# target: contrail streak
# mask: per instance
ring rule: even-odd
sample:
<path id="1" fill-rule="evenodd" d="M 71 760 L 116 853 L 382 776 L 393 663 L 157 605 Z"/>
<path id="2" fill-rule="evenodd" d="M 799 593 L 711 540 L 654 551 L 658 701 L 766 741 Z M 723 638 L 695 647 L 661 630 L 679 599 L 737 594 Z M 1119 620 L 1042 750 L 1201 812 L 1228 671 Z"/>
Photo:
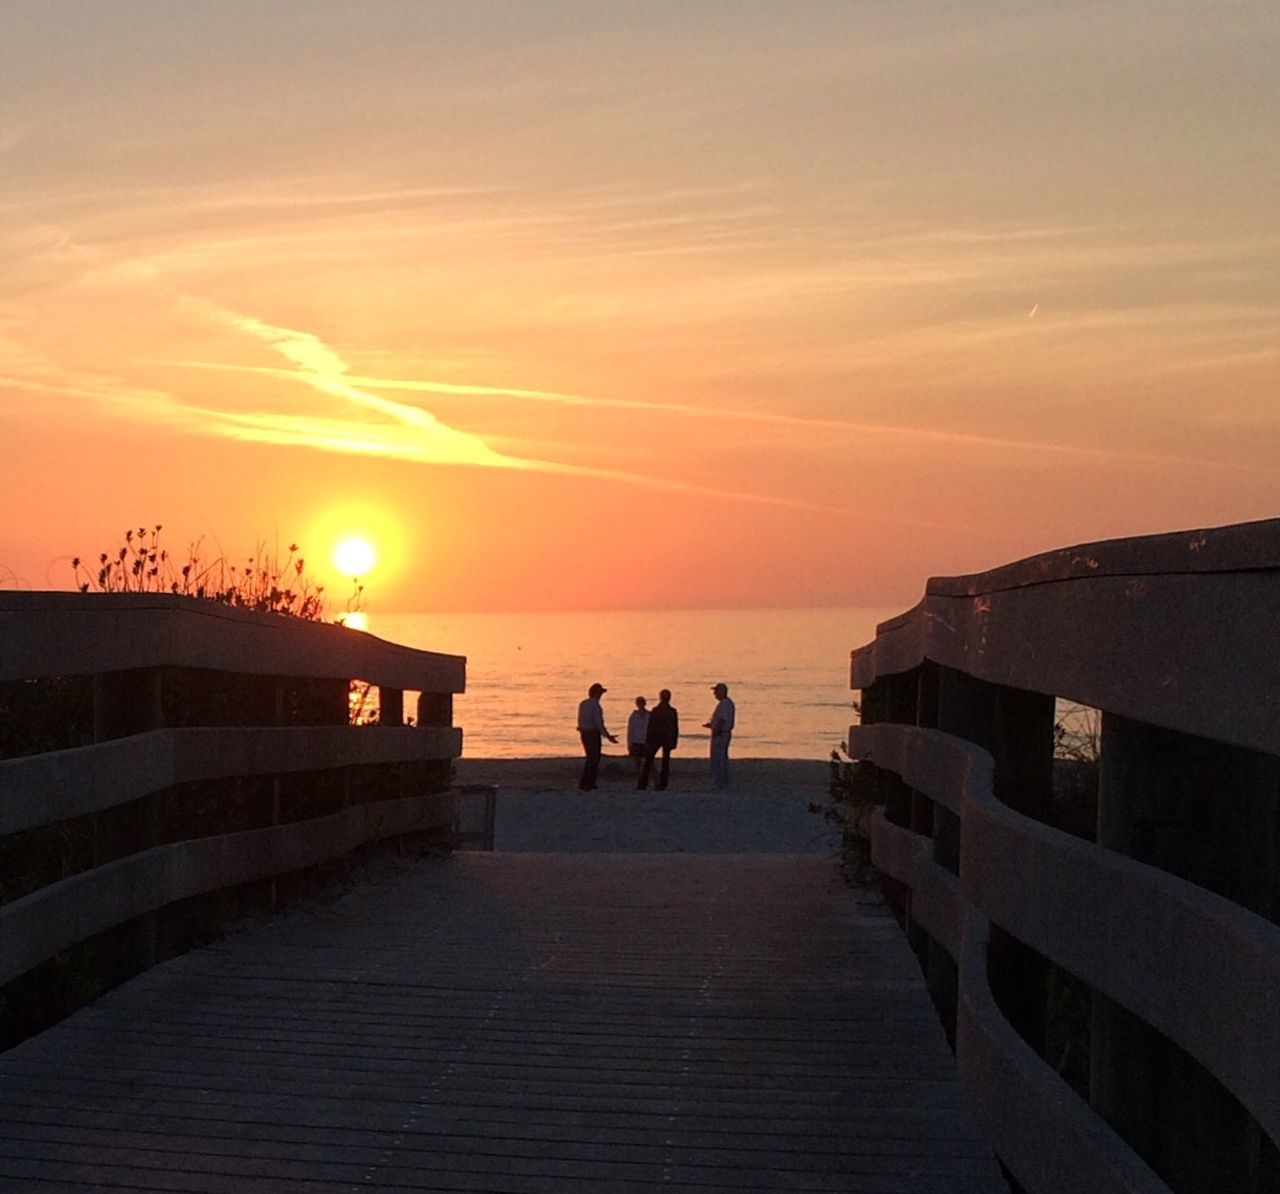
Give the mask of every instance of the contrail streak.
<path id="1" fill-rule="evenodd" d="M 1044 452 L 1061 455 L 1166 463 L 1169 458 L 1154 454 L 1002 437 L 860 420 L 821 418 L 767 411 L 755 411 L 672 402 L 579 395 L 535 389 L 344 375 L 343 381 L 370 389 L 437 394 L 445 396 L 498 397 L 568 406 L 626 410 L 808 429 L 835 431 L 851 434 L 881 435 L 946 444 Z M 307 383 L 307 377 L 294 370 L 190 360 L 151 361 L 151 363 L 182 367 L 257 374 Z"/>
<path id="2" fill-rule="evenodd" d="M 633 473 L 510 455 L 491 448 L 480 435 L 450 427 L 428 411 L 367 392 L 372 387 L 362 379 L 349 376 L 346 361 L 314 335 L 275 325 L 194 300 L 187 300 L 221 324 L 266 343 L 295 365 L 294 369 L 274 369 L 190 361 L 171 364 L 269 375 L 302 383 L 326 396 L 376 412 L 385 422 L 352 421 L 262 412 L 245 413 L 189 409 L 203 417 L 217 433 L 234 438 L 338 452 L 389 457 L 425 463 L 464 465 L 580 476 L 722 499 L 843 514 L 849 511 L 793 498 L 747 493 Z M 511 396 L 563 400 L 589 406 L 594 400 L 534 391 L 514 391 Z M 460 387 L 447 392 L 486 393 L 483 387 Z"/>

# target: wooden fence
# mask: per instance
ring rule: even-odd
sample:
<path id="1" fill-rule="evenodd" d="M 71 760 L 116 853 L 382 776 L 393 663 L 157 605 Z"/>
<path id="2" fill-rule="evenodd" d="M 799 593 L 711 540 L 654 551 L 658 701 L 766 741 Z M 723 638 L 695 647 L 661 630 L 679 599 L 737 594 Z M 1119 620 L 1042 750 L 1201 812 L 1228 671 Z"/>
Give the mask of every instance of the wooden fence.
<path id="1" fill-rule="evenodd" d="M 1277 925 L 1280 782 L 1280 519 L 1215 529 L 1102 543 L 1053 552 L 975 576 L 932 579 L 917 607 L 877 628 L 876 640 L 852 653 L 852 686 L 861 690 L 861 723 L 849 731 L 863 797 L 884 806 L 873 818 L 872 857 L 906 926 L 953 1039 L 966 1095 L 1010 1173 L 1027 1192 L 1251 1194 L 1280 1189 L 1280 929 Z M 1062 699 L 1102 711 L 1095 813 L 1088 790 L 1068 794 L 1062 783 L 1090 763 L 1054 760 Z"/>
<path id="2" fill-rule="evenodd" d="M 461 731 L 452 724 L 452 696 L 465 688 L 465 659 L 397 646 L 342 627 L 232 609 L 207 601 L 166 595 L 37 593 L 0 594 L 0 1048 L 40 1029 L 129 975 L 215 932 L 230 919 L 275 910 L 380 850 L 446 848 L 455 817 L 450 762 L 461 753 Z M 377 690 L 377 724 L 352 724 L 352 680 Z M 405 693 L 417 693 L 415 724 L 405 724 Z"/>

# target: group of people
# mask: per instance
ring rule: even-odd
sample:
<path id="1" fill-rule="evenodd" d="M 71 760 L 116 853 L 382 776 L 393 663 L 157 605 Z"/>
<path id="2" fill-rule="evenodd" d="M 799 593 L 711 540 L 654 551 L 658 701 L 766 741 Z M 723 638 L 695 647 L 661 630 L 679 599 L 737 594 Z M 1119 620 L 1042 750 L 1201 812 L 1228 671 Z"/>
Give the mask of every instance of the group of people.
<path id="1" fill-rule="evenodd" d="M 671 752 L 679 742 L 679 719 L 668 689 L 661 689 L 656 705 L 650 710 L 646 697 L 635 697 L 635 708 L 628 718 L 627 735 L 628 754 L 635 762 L 638 790 L 646 790 L 652 776 L 655 790 L 666 790 L 669 781 Z M 583 745 L 585 759 L 579 786 L 580 791 L 596 790 L 604 739 L 617 744 L 618 738 L 606 729 L 600 698 L 608 689 L 596 682 L 589 687 L 587 697 L 579 704 L 577 728 Z M 717 701 L 710 718 L 703 726 L 710 731 L 710 768 L 714 787 L 724 788 L 729 786 L 729 749 L 735 724 L 735 707 L 725 683 L 716 683 L 712 689 Z M 659 757 L 657 776 L 653 775 L 655 762 Z"/>

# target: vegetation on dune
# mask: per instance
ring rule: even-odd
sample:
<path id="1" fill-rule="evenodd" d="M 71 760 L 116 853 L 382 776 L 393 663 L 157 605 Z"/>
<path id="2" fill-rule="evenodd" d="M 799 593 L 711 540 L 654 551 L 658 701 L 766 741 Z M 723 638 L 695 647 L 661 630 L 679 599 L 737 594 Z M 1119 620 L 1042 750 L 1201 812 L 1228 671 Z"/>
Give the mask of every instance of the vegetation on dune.
<path id="1" fill-rule="evenodd" d="M 79 555 L 70 561 L 79 592 L 128 593 L 168 593 L 215 601 L 229 606 L 317 621 L 326 621 L 325 588 L 306 573 L 306 562 L 295 543 L 290 543 L 284 558 L 261 542 L 241 566 L 221 557 L 205 558 L 203 539 L 188 545 L 185 561 L 180 564 L 161 543 L 162 524 L 151 527 L 126 530 L 123 543 L 113 552 L 99 553 L 96 574 Z M 357 580 L 346 610 L 349 614 L 363 605 L 363 587 Z"/>
<path id="2" fill-rule="evenodd" d="M 832 750 L 829 757 L 828 802 L 824 804 L 811 803 L 808 810 L 840 828 L 843 835 L 843 861 L 849 877 L 856 882 L 870 881 L 874 874 L 870 856 L 871 818 L 876 808 L 883 804 L 883 797 L 877 794 L 873 773 L 870 765 L 850 757 L 847 744 L 842 742 L 838 750 Z"/>
<path id="3" fill-rule="evenodd" d="M 202 539 L 190 544 L 183 555 L 174 556 L 162 542 L 163 524 L 126 530 L 119 548 L 98 554 L 96 569 L 79 555 L 70 560 L 75 585 L 80 593 L 172 594 L 207 600 L 235 608 L 320 622 L 330 621 L 325 588 L 310 575 L 297 544 L 290 543 L 284 556 L 261 542 L 242 564 L 208 556 Z M 88 745 L 94 741 L 93 678 L 88 676 L 60 676 L 0 683 L 0 759 Z M 212 709 L 188 710 L 176 669 L 171 669 L 166 682 L 167 715 L 173 724 L 219 724 L 226 715 Z M 367 684 L 353 680 L 348 697 L 350 722 L 363 724 L 377 720 L 376 702 Z M 344 611 L 331 620 L 342 622 L 364 607 L 364 586 L 356 580 Z M 240 681 L 223 678 L 224 701 L 231 701 L 231 688 Z M 305 704 L 304 695 L 289 697 L 295 703 Z M 299 712 L 303 721 L 311 715 Z"/>

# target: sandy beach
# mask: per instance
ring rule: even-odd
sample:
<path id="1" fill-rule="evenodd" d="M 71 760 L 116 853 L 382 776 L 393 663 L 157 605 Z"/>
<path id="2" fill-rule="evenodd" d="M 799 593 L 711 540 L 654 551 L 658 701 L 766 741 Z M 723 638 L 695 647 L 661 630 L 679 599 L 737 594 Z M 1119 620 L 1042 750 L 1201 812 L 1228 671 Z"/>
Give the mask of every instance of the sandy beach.
<path id="1" fill-rule="evenodd" d="M 490 784 L 497 786 L 496 850 L 532 852 L 706 853 L 838 853 L 839 835 L 807 806 L 826 798 L 828 764 L 821 760 L 769 759 L 733 760 L 732 788 L 719 792 L 712 787 L 705 757 L 673 758 L 670 788 L 664 792 L 638 791 L 629 759 L 607 756 L 600 770 L 600 790 L 586 794 L 576 790 L 581 758 L 462 759 L 457 762 L 456 781 L 459 786 Z"/>

